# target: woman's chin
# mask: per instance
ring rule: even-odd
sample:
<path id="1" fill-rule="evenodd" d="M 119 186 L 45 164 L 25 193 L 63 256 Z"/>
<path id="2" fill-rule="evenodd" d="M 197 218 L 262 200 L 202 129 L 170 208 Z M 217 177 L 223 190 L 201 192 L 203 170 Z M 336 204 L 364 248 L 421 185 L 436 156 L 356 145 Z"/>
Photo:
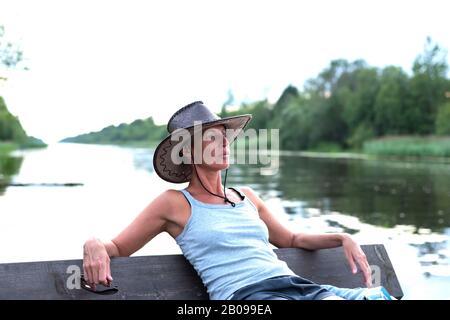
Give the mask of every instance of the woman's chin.
<path id="1" fill-rule="evenodd" d="M 227 161 L 223 161 L 223 163 L 216 163 L 212 165 L 213 168 L 218 171 L 220 170 L 224 170 L 228 168 L 229 166 L 229 162 Z"/>
<path id="2" fill-rule="evenodd" d="M 197 164 L 197 168 L 200 167 L 207 170 L 214 171 L 220 171 L 228 168 L 229 166 L 229 162 L 224 160 L 220 163 L 216 162 L 208 164 L 209 163 Z"/>

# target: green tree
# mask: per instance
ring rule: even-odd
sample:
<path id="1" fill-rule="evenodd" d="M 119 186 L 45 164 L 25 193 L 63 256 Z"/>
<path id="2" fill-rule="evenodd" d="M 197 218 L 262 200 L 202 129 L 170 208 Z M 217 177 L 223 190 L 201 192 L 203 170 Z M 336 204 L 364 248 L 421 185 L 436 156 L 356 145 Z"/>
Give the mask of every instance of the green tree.
<path id="1" fill-rule="evenodd" d="M 299 92 L 297 88 L 289 84 L 282 93 L 279 98 L 275 103 L 273 107 L 273 117 L 269 123 L 269 128 L 276 128 L 282 130 L 286 130 L 285 121 L 290 115 L 290 111 L 298 105 L 299 101 Z"/>
<path id="2" fill-rule="evenodd" d="M 436 115 L 438 106 L 445 102 L 445 92 L 450 91 L 450 81 L 446 78 L 448 69 L 447 58 L 447 52 L 441 48 L 428 37 L 426 43 L 423 53 L 418 56 L 414 62 L 413 67 L 413 75 L 411 79 L 411 85 L 412 103 L 408 111 L 410 131 L 420 134 L 430 134 L 434 132 Z"/>
<path id="3" fill-rule="evenodd" d="M 309 145 L 309 135 L 311 131 L 311 109 L 306 106 L 304 97 L 298 97 L 287 106 L 284 112 L 286 113 L 283 118 L 275 113 L 275 117 L 279 117 L 276 123 L 281 123 L 279 130 L 280 146 L 282 149 L 291 150 L 306 149 Z"/>
<path id="4" fill-rule="evenodd" d="M 450 102 L 446 102 L 448 103 L 442 105 L 439 107 L 436 119 L 436 134 L 441 135 L 450 135 Z"/>
<path id="5" fill-rule="evenodd" d="M 362 64 L 358 64 L 353 70 L 343 75 L 338 87 L 337 87 L 331 96 L 336 97 L 336 102 L 342 111 L 342 116 L 349 130 L 350 137 L 352 135 L 360 123 L 365 123 L 366 127 L 372 127 L 374 122 L 374 106 L 376 97 L 380 86 L 378 72 L 377 68 L 370 68 Z"/>
<path id="6" fill-rule="evenodd" d="M 19 121 L 17 117 L 13 116 L 8 110 L 5 103 L 3 98 L 0 96 L 0 141 L 16 142 L 20 144 L 25 143 L 27 139 L 27 136 Z"/>
<path id="7" fill-rule="evenodd" d="M 448 106 L 443 106 L 450 91 L 450 82 L 447 76 L 448 69 L 445 51 L 428 39 L 424 51 L 414 62 L 412 77 L 398 67 L 391 66 L 381 69 L 368 66 L 364 60 L 349 61 L 341 59 L 332 61 L 316 78 L 308 80 L 302 92 L 290 85 L 285 89 L 276 103 L 272 106 L 265 101 L 243 105 L 240 110 L 233 111 L 232 115 L 244 112 L 252 113 L 254 117 L 254 127 L 280 128 L 281 148 L 290 149 L 310 149 L 325 144 L 344 147 L 361 148 L 365 141 L 384 135 L 413 134 L 429 134 L 435 132 L 446 134 L 449 121 Z"/>
<path id="8" fill-rule="evenodd" d="M 364 130 L 359 129 L 357 133 L 360 136 L 361 131 L 368 132 L 372 131 L 374 114 L 373 106 L 379 87 L 379 77 L 377 69 L 368 67 L 365 61 L 361 60 L 350 62 L 341 59 L 332 61 L 328 67 L 315 79 L 308 81 L 305 87 L 306 92 L 310 99 L 310 105 L 313 109 L 311 118 L 314 123 L 310 136 L 309 146 L 314 146 L 322 142 L 333 142 L 345 147 L 347 144 L 351 144 L 361 139 L 359 138 L 351 138 L 359 124 L 364 123 Z"/>
<path id="9" fill-rule="evenodd" d="M 270 124 L 273 117 L 273 113 L 272 106 L 266 99 L 264 100 L 258 101 L 249 105 L 248 112 L 252 114 L 252 119 L 249 124 L 249 128 L 253 128 L 257 130 L 260 129 L 269 129 Z"/>
<path id="10" fill-rule="evenodd" d="M 408 121 L 409 117 L 408 112 L 409 112 L 408 108 L 412 100 L 410 93 L 410 85 L 408 75 L 399 67 L 390 66 L 383 69 L 380 80 L 380 87 L 375 99 L 374 108 L 374 127 L 376 135 L 390 135 L 410 133 L 412 128 Z"/>

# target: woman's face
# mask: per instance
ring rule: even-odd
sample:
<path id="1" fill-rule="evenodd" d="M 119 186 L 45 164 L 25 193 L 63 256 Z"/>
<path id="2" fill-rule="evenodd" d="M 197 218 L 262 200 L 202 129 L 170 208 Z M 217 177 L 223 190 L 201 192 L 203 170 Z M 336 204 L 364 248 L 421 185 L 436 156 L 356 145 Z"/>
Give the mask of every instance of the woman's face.
<path id="1" fill-rule="evenodd" d="M 197 165 L 207 169 L 216 171 L 228 168 L 229 164 L 229 158 L 230 150 L 229 143 L 226 137 L 226 127 L 223 125 L 218 125 L 210 127 L 203 130 L 202 149 L 202 163 Z"/>

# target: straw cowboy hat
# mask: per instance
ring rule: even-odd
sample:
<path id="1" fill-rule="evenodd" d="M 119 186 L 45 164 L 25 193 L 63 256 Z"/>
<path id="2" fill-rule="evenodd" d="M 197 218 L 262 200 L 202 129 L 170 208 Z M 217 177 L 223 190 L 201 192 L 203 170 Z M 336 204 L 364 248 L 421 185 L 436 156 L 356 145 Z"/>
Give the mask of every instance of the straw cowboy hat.
<path id="1" fill-rule="evenodd" d="M 221 118 L 212 112 L 204 105 L 202 101 L 196 101 L 185 106 L 174 113 L 167 124 L 167 128 L 169 135 L 161 141 L 154 152 L 153 161 L 154 170 L 163 180 L 173 183 L 182 183 L 190 181 L 192 174 L 192 165 L 188 163 L 175 164 L 172 160 L 172 152 L 175 147 L 180 148 L 178 144 L 183 143 L 173 138 L 173 136 L 183 129 L 188 130 L 191 135 L 198 129 L 202 129 L 217 125 L 223 124 L 228 129 L 234 129 L 232 136 L 227 135 L 230 145 L 243 130 L 252 118 L 252 115 L 246 114 L 236 116 Z"/>

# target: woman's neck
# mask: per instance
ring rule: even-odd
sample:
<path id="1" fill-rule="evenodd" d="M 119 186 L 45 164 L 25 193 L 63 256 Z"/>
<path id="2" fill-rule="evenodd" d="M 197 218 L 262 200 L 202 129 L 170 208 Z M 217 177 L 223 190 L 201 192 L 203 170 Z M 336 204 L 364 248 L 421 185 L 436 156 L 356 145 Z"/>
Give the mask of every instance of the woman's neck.
<path id="1" fill-rule="evenodd" d="M 203 188 L 205 188 L 211 192 L 219 195 L 224 196 L 223 188 L 221 180 L 221 171 L 214 171 L 204 170 L 196 166 L 192 173 L 192 177 L 190 182 L 188 186 L 188 189 L 196 193 L 205 194 L 210 194 Z M 200 183 L 199 176 L 201 180 Z"/>

